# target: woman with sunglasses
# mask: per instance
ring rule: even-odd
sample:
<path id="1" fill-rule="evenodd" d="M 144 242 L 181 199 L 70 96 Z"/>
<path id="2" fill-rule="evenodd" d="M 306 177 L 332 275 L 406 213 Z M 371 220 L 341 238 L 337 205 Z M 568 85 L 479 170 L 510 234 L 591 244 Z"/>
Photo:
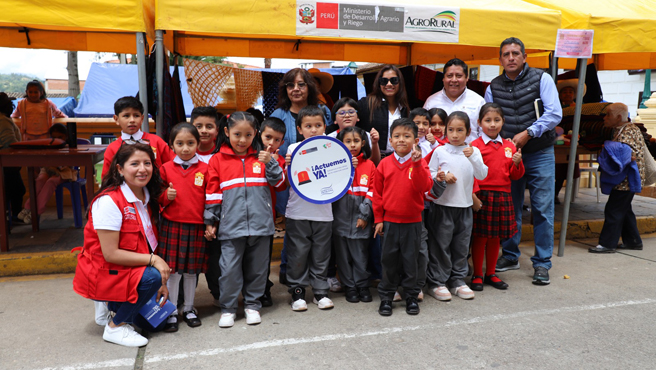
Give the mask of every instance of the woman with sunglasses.
<path id="1" fill-rule="evenodd" d="M 372 92 L 366 97 L 362 99 L 358 102 L 358 116 L 360 120 L 357 125 L 369 133 L 373 127 L 378 131 L 380 138 L 378 142 L 382 158 L 394 151 L 389 143 L 388 136 L 389 128 L 395 119 L 408 117 L 409 107 L 403 76 L 398 68 L 392 65 L 385 65 L 378 73 L 376 77 Z"/>

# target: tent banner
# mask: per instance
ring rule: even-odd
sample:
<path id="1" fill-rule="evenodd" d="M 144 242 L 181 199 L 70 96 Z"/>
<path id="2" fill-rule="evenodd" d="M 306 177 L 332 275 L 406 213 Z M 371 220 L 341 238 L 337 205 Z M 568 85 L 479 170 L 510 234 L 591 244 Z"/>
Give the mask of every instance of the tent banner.
<path id="1" fill-rule="evenodd" d="M 412 6 L 402 5 L 382 6 L 363 3 L 354 4 L 319 2 L 297 0 L 296 29 L 296 36 L 345 37 L 364 38 L 451 43 L 459 43 L 460 8 L 454 7 Z"/>

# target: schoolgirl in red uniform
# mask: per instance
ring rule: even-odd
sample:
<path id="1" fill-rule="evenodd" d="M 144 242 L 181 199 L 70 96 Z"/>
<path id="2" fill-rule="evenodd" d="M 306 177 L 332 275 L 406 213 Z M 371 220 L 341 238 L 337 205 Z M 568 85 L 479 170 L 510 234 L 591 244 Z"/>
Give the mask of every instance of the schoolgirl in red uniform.
<path id="1" fill-rule="evenodd" d="M 204 213 L 205 192 L 208 179 L 208 165 L 199 160 L 197 153 L 200 137 L 198 130 L 191 124 L 184 122 L 174 126 L 170 134 L 170 144 L 176 156 L 173 160 L 162 165 L 160 172 L 164 184 L 169 186 L 160 197 L 160 203 L 163 207 L 160 231 L 160 247 L 157 252 L 169 265 L 173 272 L 168 282 L 168 288 L 172 297 L 177 301 L 180 280 L 183 279 L 184 304 L 182 310 L 183 318 L 190 328 L 200 326 L 201 322 L 193 305 L 198 274 L 205 271 L 206 266 Z M 178 331 L 177 310 L 168 318 L 164 330 L 168 332 Z"/>
<path id="2" fill-rule="evenodd" d="M 511 180 L 519 180 L 524 174 L 525 170 L 522 162 L 521 149 L 518 150 L 510 140 L 502 138 L 499 134 L 504 122 L 504 117 L 501 107 L 494 103 L 486 103 L 480 110 L 478 123 L 484 134 L 470 144 L 479 149 L 486 165 L 495 171 L 488 171 L 488 176 L 483 180 L 477 181 L 479 190 L 476 195 L 482 203 L 481 209 L 474 213 L 472 253 L 474 272 L 470 289 L 482 292 L 484 283 L 499 289 L 507 289 L 508 285 L 496 276 L 495 271 L 501 239 L 510 237 L 516 233 L 516 223 L 511 194 Z M 483 278 L 483 258 L 484 254 L 486 258 L 486 274 Z"/>

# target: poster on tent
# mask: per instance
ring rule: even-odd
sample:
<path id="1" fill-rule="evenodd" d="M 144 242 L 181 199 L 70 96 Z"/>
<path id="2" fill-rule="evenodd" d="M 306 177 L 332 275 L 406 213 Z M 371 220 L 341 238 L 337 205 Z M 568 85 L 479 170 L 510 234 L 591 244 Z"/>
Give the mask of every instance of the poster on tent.
<path id="1" fill-rule="evenodd" d="M 558 29 L 555 51 L 555 57 L 560 58 L 584 58 L 588 59 L 592 57 L 593 45 L 594 30 Z"/>
<path id="2" fill-rule="evenodd" d="M 296 35 L 303 36 L 343 37 L 365 38 L 452 43 L 457 43 L 459 39 L 460 8 L 456 7 L 430 6 L 417 6 L 386 4 L 386 6 L 376 5 L 376 2 L 341 3 L 317 2 L 297 0 L 296 15 Z"/>
<path id="3" fill-rule="evenodd" d="M 341 198 L 348 190 L 352 184 L 354 169 L 352 165 L 352 156 L 350 152 L 342 142 L 329 136 L 317 136 L 303 141 L 297 146 L 291 155 L 291 162 L 287 170 L 287 174 L 291 186 L 301 198 L 311 203 L 320 204 L 331 203 Z"/>

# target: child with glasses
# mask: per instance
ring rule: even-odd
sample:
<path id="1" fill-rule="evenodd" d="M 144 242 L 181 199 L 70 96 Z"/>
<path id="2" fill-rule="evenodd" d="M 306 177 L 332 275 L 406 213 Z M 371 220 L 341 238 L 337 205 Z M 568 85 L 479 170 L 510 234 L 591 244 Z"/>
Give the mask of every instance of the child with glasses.
<path id="1" fill-rule="evenodd" d="M 337 130 L 328 134 L 328 136 L 336 138 L 340 131 L 348 127 L 355 126 L 360 120 L 358 114 L 358 104 L 354 99 L 347 97 L 343 97 L 334 104 L 332 111 L 332 116 L 336 125 L 339 126 Z M 378 146 L 379 134 L 375 128 L 373 128 L 367 133 L 367 138 L 371 151 L 370 159 L 376 166 L 380 161 L 380 150 Z"/>
<path id="2" fill-rule="evenodd" d="M 141 127 L 144 117 L 143 113 L 144 109 L 142 103 L 134 97 L 128 96 L 117 99 L 114 105 L 114 109 L 115 113 L 113 117 L 117 125 L 121 127 L 121 137 L 117 140 L 109 144 L 104 154 L 104 160 L 102 172 L 103 179 L 109 171 L 110 164 L 114 156 L 120 147 L 124 144 L 131 145 L 137 143 L 142 143 L 149 144 L 155 155 L 156 161 L 155 165 L 159 168 L 163 164 L 173 159 L 175 155 L 164 140 L 153 134 L 145 133 L 141 131 Z"/>

